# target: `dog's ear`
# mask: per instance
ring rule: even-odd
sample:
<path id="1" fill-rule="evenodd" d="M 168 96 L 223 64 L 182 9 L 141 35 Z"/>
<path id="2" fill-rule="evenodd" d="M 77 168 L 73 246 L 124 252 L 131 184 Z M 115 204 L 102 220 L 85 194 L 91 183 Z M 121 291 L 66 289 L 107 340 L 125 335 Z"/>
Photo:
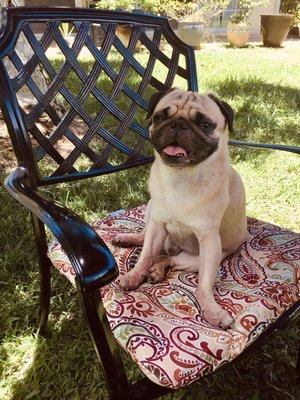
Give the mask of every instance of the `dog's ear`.
<path id="1" fill-rule="evenodd" d="M 163 97 L 169 93 L 174 90 L 174 88 L 170 88 L 170 89 L 162 91 L 155 92 L 152 96 L 149 101 L 149 106 L 148 110 L 147 119 L 149 119 L 153 114 L 155 108 L 158 103 Z"/>
<path id="2" fill-rule="evenodd" d="M 226 102 L 221 100 L 214 95 L 212 94 L 208 94 L 208 95 L 218 106 L 223 115 L 228 126 L 229 132 L 233 132 L 234 112 L 234 111 L 230 105 Z"/>

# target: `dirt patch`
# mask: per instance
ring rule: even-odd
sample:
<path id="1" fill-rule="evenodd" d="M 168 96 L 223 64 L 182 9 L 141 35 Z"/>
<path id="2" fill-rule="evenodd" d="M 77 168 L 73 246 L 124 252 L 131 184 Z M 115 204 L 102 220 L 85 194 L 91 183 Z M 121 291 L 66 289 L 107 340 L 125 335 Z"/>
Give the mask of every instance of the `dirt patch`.
<path id="1" fill-rule="evenodd" d="M 0 173 L 4 172 L 4 174 L 7 174 L 17 166 L 16 158 L 15 157 L 14 152 L 11 141 L 8 134 L 6 125 L 3 119 L 1 113 L 0 115 Z"/>
<path id="2" fill-rule="evenodd" d="M 17 162 L 11 140 L 8 133 L 7 127 L 4 121 L 1 111 L 0 112 L 0 173 L 6 175 L 11 171 L 17 167 Z M 47 114 L 43 113 L 36 123 L 36 125 L 40 131 L 45 137 L 49 137 L 56 127 L 56 126 Z M 54 144 L 54 148 L 58 151 L 63 158 L 67 157 L 75 147 L 68 139 L 63 136 L 63 138 L 59 140 Z M 89 127 L 79 118 L 74 118 L 70 125 L 71 130 L 80 140 Z M 62 108 L 59 114 L 62 119 L 65 113 Z M 25 108 L 26 112 L 30 112 L 32 106 L 28 106 Z M 34 146 L 38 144 L 33 139 L 32 142 Z"/>

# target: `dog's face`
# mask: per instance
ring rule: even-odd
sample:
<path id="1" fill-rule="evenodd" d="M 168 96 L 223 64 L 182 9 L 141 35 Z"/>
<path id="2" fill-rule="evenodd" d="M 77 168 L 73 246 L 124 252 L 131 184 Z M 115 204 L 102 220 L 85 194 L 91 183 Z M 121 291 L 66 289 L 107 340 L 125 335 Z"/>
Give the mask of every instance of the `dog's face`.
<path id="1" fill-rule="evenodd" d="M 150 101 L 148 115 L 150 123 L 150 129 L 149 127 L 151 141 L 155 149 L 166 165 L 177 167 L 192 166 L 200 163 L 212 155 L 218 148 L 220 135 L 225 134 L 226 124 L 231 132 L 232 128 L 234 113 L 231 107 L 226 103 L 211 95 L 201 95 L 195 92 L 186 92 L 179 89 L 173 89 L 167 92 L 159 92 L 154 94 Z"/>

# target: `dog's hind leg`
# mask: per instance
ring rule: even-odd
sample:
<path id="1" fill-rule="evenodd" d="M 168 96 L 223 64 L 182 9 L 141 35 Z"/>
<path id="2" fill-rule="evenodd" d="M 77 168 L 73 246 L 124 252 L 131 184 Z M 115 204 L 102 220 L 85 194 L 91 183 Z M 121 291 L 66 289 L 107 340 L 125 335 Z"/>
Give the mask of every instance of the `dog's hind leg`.
<path id="1" fill-rule="evenodd" d="M 121 288 L 126 291 L 135 289 L 146 279 L 149 269 L 153 264 L 162 250 L 166 239 L 167 233 L 163 224 L 157 222 L 150 219 L 146 227 L 144 243 L 140 257 L 137 263 L 134 268 L 121 277 L 119 283 Z"/>
<path id="2" fill-rule="evenodd" d="M 149 272 L 147 276 L 148 283 L 156 283 L 162 281 L 165 276 L 170 269 L 179 271 L 194 272 L 199 272 L 199 257 L 197 256 L 191 255 L 185 252 L 182 252 L 175 256 L 162 255 L 158 257 L 157 261 L 150 267 Z"/>
<path id="3" fill-rule="evenodd" d="M 143 231 L 139 233 L 121 234 L 117 235 L 112 241 L 112 243 L 116 246 L 123 247 L 127 247 L 142 246 L 144 241 L 145 231 L 144 229 Z"/>
<path id="4" fill-rule="evenodd" d="M 184 251 L 175 256 L 165 255 L 160 255 L 155 263 L 151 267 L 147 276 L 148 283 L 156 283 L 162 281 L 166 275 L 171 269 L 177 271 L 195 272 L 200 274 L 199 267 L 200 263 L 199 260 L 199 256 L 191 255 Z M 227 252 L 222 252 L 222 261 L 229 253 Z"/>

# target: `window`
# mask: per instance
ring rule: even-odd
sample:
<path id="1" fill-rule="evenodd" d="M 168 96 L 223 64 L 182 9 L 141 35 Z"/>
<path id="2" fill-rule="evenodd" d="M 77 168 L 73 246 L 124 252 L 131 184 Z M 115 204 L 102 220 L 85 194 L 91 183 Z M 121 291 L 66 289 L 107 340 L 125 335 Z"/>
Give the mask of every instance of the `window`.
<path id="1" fill-rule="evenodd" d="M 228 6 L 221 14 L 216 16 L 211 19 L 210 24 L 210 28 L 214 28 L 215 32 L 218 32 L 225 31 L 227 26 L 230 16 L 238 10 L 238 0 L 231 0 L 230 4 Z"/>

